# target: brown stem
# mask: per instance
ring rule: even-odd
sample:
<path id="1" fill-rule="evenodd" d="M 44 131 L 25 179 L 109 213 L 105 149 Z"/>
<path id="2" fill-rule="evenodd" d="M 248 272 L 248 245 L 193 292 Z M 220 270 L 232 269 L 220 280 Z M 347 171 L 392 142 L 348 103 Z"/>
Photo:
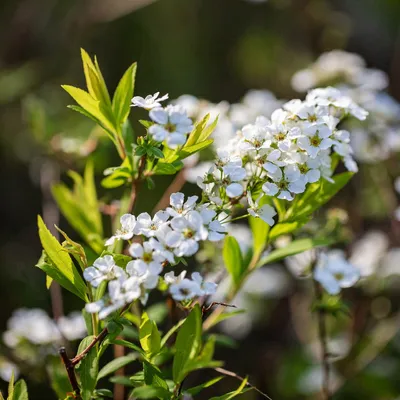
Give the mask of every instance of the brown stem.
<path id="1" fill-rule="evenodd" d="M 319 309 L 317 310 L 318 326 L 318 335 L 320 344 L 321 352 L 321 362 L 323 377 L 321 391 L 321 396 L 322 400 L 331 400 L 330 383 L 330 371 L 329 354 L 327 340 L 326 315 L 325 311 Z M 313 280 L 316 299 L 319 304 L 322 300 L 323 292 L 321 287 L 317 281 Z"/>
<path id="2" fill-rule="evenodd" d="M 132 212 L 134 209 L 136 204 L 138 192 L 139 191 L 141 182 L 143 177 L 143 173 L 146 165 L 146 157 L 145 155 L 140 158 L 137 177 L 133 180 L 131 194 L 127 212 Z"/>
<path id="3" fill-rule="evenodd" d="M 63 362 L 66 369 L 71 386 L 77 399 L 81 399 L 80 394 L 80 389 L 75 373 L 75 366 L 72 361 L 68 357 L 66 351 L 66 350 L 63 346 L 59 351 L 60 356 Z"/>
<path id="4" fill-rule="evenodd" d="M 107 328 L 104 328 L 100 333 L 99 335 L 94 337 L 91 343 L 79 354 L 72 359 L 70 360 L 73 366 L 74 366 L 79 363 L 94 346 L 104 340 L 108 333 L 108 332 Z"/>

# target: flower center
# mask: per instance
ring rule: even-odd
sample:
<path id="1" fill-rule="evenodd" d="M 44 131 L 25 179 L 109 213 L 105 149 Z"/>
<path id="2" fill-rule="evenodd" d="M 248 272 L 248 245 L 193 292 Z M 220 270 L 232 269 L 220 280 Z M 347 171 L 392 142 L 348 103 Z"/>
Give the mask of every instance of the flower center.
<path id="1" fill-rule="evenodd" d="M 335 273 L 334 275 L 335 279 L 339 281 L 343 279 L 344 278 L 344 274 L 342 273 Z"/>
<path id="2" fill-rule="evenodd" d="M 320 137 L 318 135 L 314 135 L 316 136 L 313 136 L 310 140 L 311 145 L 315 147 L 318 147 L 320 145 L 321 141 Z"/>
<path id="3" fill-rule="evenodd" d="M 308 166 L 305 164 L 300 165 L 298 166 L 301 173 L 304 174 L 308 172 L 309 170 Z"/>
<path id="4" fill-rule="evenodd" d="M 185 296 L 189 296 L 191 292 L 190 291 L 189 289 L 185 288 L 180 288 L 179 290 L 182 295 Z"/>
<path id="5" fill-rule="evenodd" d="M 151 262 L 153 258 L 152 259 L 152 254 L 150 253 L 144 253 L 143 256 L 143 260 L 148 263 L 149 262 Z"/>
<path id="6" fill-rule="evenodd" d="M 279 141 L 283 141 L 285 138 L 285 134 L 282 132 L 280 132 L 275 135 L 275 139 Z"/>
<path id="7" fill-rule="evenodd" d="M 169 122 L 163 127 L 167 130 L 167 131 L 171 133 L 174 132 L 175 132 L 176 128 L 176 125 Z"/>
<path id="8" fill-rule="evenodd" d="M 185 238 L 189 239 L 192 238 L 193 238 L 194 234 L 194 232 L 192 230 L 188 229 L 186 229 L 183 233 Z"/>
<path id="9" fill-rule="evenodd" d="M 278 188 L 281 190 L 283 190 L 287 189 L 287 182 L 285 181 L 281 181 L 277 183 Z"/>
<path id="10" fill-rule="evenodd" d="M 308 121 L 311 122 L 316 122 L 317 120 L 317 118 L 315 114 L 310 114 L 312 115 L 308 115 Z"/>

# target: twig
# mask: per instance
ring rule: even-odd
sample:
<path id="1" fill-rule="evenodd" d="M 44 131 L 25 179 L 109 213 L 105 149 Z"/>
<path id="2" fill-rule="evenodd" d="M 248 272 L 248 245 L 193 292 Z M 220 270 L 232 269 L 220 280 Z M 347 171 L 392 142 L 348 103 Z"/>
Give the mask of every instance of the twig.
<path id="1" fill-rule="evenodd" d="M 245 379 L 244 378 L 231 371 L 227 370 L 223 368 L 217 367 L 218 368 L 214 368 L 214 370 L 220 373 L 237 379 L 241 381 L 242 383 Z M 248 386 L 260 394 L 264 397 L 270 400 L 272 400 L 272 398 L 268 396 L 268 395 L 264 393 L 256 387 L 248 382 L 246 382 L 246 386 Z"/>
<path id="2" fill-rule="evenodd" d="M 72 361 L 68 357 L 66 351 L 67 350 L 64 347 L 60 348 L 59 353 L 66 369 L 71 386 L 77 399 L 81 399 L 80 393 L 80 389 L 75 373 L 75 366 Z"/>
<path id="3" fill-rule="evenodd" d="M 330 371 L 329 354 L 327 342 L 326 315 L 325 311 L 319 309 L 317 310 L 318 326 L 318 333 L 321 350 L 321 360 L 323 377 L 322 381 L 321 394 L 323 400 L 331 400 L 330 387 Z M 317 302 L 321 302 L 323 294 L 322 289 L 318 282 L 313 279 L 315 294 Z"/>
<path id="4" fill-rule="evenodd" d="M 104 340 L 108 333 L 108 332 L 107 328 L 104 328 L 100 333 L 98 336 L 94 337 L 91 343 L 79 354 L 72 359 L 70 361 L 73 366 L 74 366 L 80 362 L 94 346 Z"/>
<path id="5" fill-rule="evenodd" d="M 138 172 L 138 176 L 133 180 L 132 184 L 132 188 L 127 212 L 132 212 L 136 204 L 138 191 L 139 191 L 140 185 L 143 177 L 142 177 L 146 164 L 146 157 L 145 155 L 140 158 L 139 163 Z"/>

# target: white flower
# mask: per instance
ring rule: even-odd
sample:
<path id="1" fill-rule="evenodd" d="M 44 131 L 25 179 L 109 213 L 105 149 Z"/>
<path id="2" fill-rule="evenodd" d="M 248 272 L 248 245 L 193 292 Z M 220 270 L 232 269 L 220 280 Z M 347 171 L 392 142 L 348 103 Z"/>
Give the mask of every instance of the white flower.
<path id="1" fill-rule="evenodd" d="M 194 210 L 198 196 L 192 196 L 188 197 L 187 201 L 184 203 L 184 194 L 179 192 L 171 194 L 170 199 L 170 203 L 171 207 L 167 207 L 166 211 L 167 211 L 169 215 L 173 217 L 182 216 L 186 215 L 189 211 Z"/>
<path id="2" fill-rule="evenodd" d="M 248 195 L 248 201 L 250 206 L 247 210 L 250 215 L 256 218 L 260 218 L 270 226 L 273 226 L 275 222 L 273 218 L 276 214 L 277 214 L 275 210 L 271 205 L 267 204 L 265 204 L 260 207 L 257 202 L 257 200 L 255 203 L 252 199 L 251 194 L 250 192 Z"/>
<path id="3" fill-rule="evenodd" d="M 121 229 L 116 231 L 115 235 L 108 239 L 105 244 L 108 246 L 108 245 L 112 245 L 115 241 L 120 239 L 127 240 L 131 239 L 133 237 L 136 224 L 136 217 L 130 214 L 125 214 L 121 216 L 120 221 L 121 225 Z"/>
<path id="4" fill-rule="evenodd" d="M 262 149 L 267 149 L 271 145 L 271 141 L 269 137 L 267 137 L 266 129 L 258 125 L 252 125 L 250 124 L 243 127 L 242 131 L 243 135 L 243 141 L 240 146 L 241 150 L 248 151 L 252 150 L 257 152 Z"/>
<path id="5" fill-rule="evenodd" d="M 59 329 L 55 323 L 47 314 L 43 309 L 28 309 L 22 308 L 14 311 L 11 317 L 7 322 L 7 330 L 3 335 L 3 340 L 6 345 L 11 348 L 16 348 L 19 344 L 20 340 L 27 340 L 36 345 L 43 345 L 60 342 L 61 336 Z"/>
<path id="6" fill-rule="evenodd" d="M 178 275 L 176 277 L 173 271 L 171 271 L 169 272 L 164 275 L 164 279 L 167 284 L 175 284 L 180 282 L 185 278 L 187 271 L 185 270 Z"/>
<path id="7" fill-rule="evenodd" d="M 204 281 L 203 277 L 198 272 L 194 272 L 191 276 L 192 280 L 198 284 L 201 290 L 201 295 L 213 295 L 216 291 L 218 285 L 216 283 L 212 282 L 208 282 Z"/>
<path id="8" fill-rule="evenodd" d="M 308 127 L 304 129 L 305 136 L 301 137 L 297 140 L 297 144 L 300 148 L 304 150 L 309 154 L 311 158 L 315 158 L 318 154 L 320 150 L 326 150 L 330 148 L 333 144 L 333 140 L 329 138 L 332 132 L 327 125 L 323 124 L 313 124 Z"/>
<path id="9" fill-rule="evenodd" d="M 157 107 L 161 107 L 161 106 L 160 102 L 164 101 L 168 99 L 168 94 L 165 95 L 161 97 L 157 97 L 159 96 L 159 92 L 157 92 L 153 95 L 148 95 L 144 98 L 139 96 L 136 96 L 132 98 L 132 106 L 140 107 L 149 110 Z"/>
<path id="10" fill-rule="evenodd" d="M 87 332 L 85 321 L 81 313 L 77 311 L 71 313 L 67 316 L 62 316 L 57 320 L 57 324 L 60 331 L 63 336 L 68 340 L 75 340 L 80 339 L 86 336 Z"/>
<path id="11" fill-rule="evenodd" d="M 18 379 L 20 372 L 17 366 L 16 365 L 5 358 L 1 357 L 0 360 L 0 378 L 4 380 L 5 381 L 9 382 L 13 375 L 15 380 Z"/>
<path id="12" fill-rule="evenodd" d="M 105 255 L 104 257 L 100 257 L 94 262 L 93 266 L 86 268 L 83 273 L 85 280 L 89 282 L 93 287 L 99 287 L 100 283 L 106 280 L 112 280 L 118 278 L 123 272 L 123 270 L 115 264 L 114 258 L 110 255 Z"/>
<path id="13" fill-rule="evenodd" d="M 171 105 L 164 108 L 155 108 L 150 111 L 150 117 L 155 123 L 148 130 L 149 134 L 153 137 L 153 139 L 159 142 L 163 142 L 165 140 L 169 148 L 175 148 L 185 143 L 187 135 L 191 132 L 193 128 L 192 121 L 183 109 L 178 106 L 171 106 Z"/>
<path id="14" fill-rule="evenodd" d="M 216 211 L 208 208 L 206 203 L 199 210 L 199 211 L 204 223 L 209 231 L 207 239 L 210 241 L 217 241 L 222 240 L 225 236 L 226 231 L 227 233 L 227 229 L 219 220 L 215 219 L 217 215 Z"/>
<path id="15" fill-rule="evenodd" d="M 158 211 L 153 218 L 147 213 L 141 213 L 137 218 L 136 232 L 139 234 L 143 234 L 147 237 L 152 237 L 156 235 L 158 230 L 162 227 L 169 218 L 169 214 L 164 211 Z"/>
<path id="16" fill-rule="evenodd" d="M 198 283 L 192 280 L 184 278 L 180 282 L 171 284 L 169 288 L 169 291 L 172 297 L 175 301 L 179 301 L 190 300 L 197 296 L 201 296 L 203 292 Z"/>
<path id="17" fill-rule="evenodd" d="M 326 254 L 321 254 L 317 262 L 314 273 L 314 279 L 320 283 L 328 293 L 334 295 L 339 293 L 342 288 L 347 288 L 352 286 L 360 279 L 360 271 L 348 262 L 344 257 L 342 251 L 332 251 Z"/>
<path id="18" fill-rule="evenodd" d="M 138 243 L 134 243 L 130 246 L 129 251 L 130 255 L 136 259 L 127 263 L 126 270 L 129 275 L 135 275 L 137 272 L 141 275 L 148 271 L 152 275 L 159 275 L 162 270 L 162 262 L 164 261 L 164 257 L 155 250 L 151 243 L 148 241 L 142 244 Z"/>

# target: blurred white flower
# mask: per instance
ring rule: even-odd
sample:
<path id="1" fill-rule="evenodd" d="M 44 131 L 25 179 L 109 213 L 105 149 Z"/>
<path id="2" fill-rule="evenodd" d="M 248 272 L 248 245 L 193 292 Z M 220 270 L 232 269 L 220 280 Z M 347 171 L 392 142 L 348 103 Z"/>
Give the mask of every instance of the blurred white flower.
<path id="1" fill-rule="evenodd" d="M 115 234 L 105 242 L 106 245 L 112 245 L 115 241 L 120 239 L 127 240 L 131 239 L 133 237 L 136 224 L 136 217 L 130 214 L 125 214 L 121 216 L 120 221 L 121 225 L 121 229 L 117 230 Z"/>
<path id="2" fill-rule="evenodd" d="M 0 358 L 0 378 L 5 381 L 8 382 L 10 381 L 12 376 L 14 375 L 14 379 L 17 380 L 20 372 L 19 371 L 18 367 L 13 363 L 5 358 L 1 357 Z"/>
<path id="3" fill-rule="evenodd" d="M 338 294 L 341 290 L 341 288 L 348 288 L 354 285 L 360 279 L 360 271 L 348 262 L 344 257 L 344 253 L 338 250 L 334 250 L 327 253 L 320 253 L 314 272 L 314 279 L 318 281 L 328 293 L 333 295 Z"/>
<path id="4" fill-rule="evenodd" d="M 63 337 L 70 341 L 80 339 L 86 336 L 87 332 L 86 325 L 83 317 L 81 313 L 77 311 L 71 313 L 67 316 L 62 316 L 57 320 L 57 324 L 60 331 Z"/>
<path id="5" fill-rule="evenodd" d="M 161 106 L 160 102 L 164 101 L 168 99 L 168 94 L 165 95 L 161 97 L 158 97 L 160 93 L 158 92 L 157 92 L 153 95 L 148 95 L 144 98 L 139 96 L 136 96 L 132 98 L 132 106 L 140 107 L 149 110 L 157 107 L 161 107 Z"/>

